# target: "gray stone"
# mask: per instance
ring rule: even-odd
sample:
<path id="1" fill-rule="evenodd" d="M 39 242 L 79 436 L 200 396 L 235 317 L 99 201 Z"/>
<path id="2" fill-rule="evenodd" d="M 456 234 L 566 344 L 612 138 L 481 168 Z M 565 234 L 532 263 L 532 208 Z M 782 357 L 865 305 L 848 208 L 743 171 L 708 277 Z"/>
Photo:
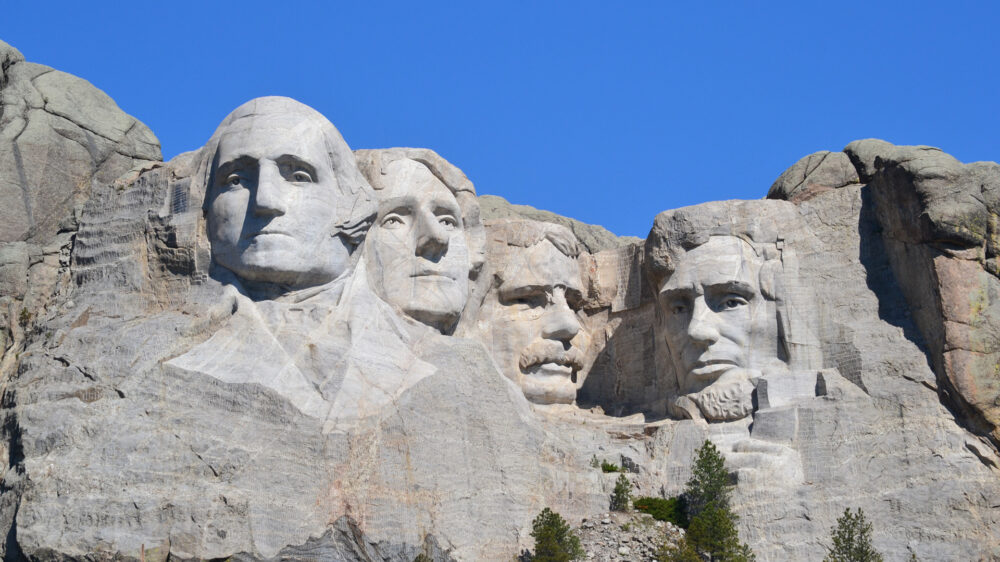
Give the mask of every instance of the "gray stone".
<path id="1" fill-rule="evenodd" d="M 641 241 L 637 238 L 626 236 L 619 237 L 599 225 L 591 225 L 547 211 L 536 209 L 530 206 L 510 203 L 500 196 L 492 195 L 479 195 L 482 220 L 491 220 L 511 218 L 524 218 L 537 221 L 559 224 L 569 228 L 588 252 L 593 253 L 622 246 Z"/>
<path id="2" fill-rule="evenodd" d="M 845 507 L 861 507 L 873 523 L 875 544 L 888 558 L 987 559 L 1000 557 L 1000 457 L 989 437 L 991 373 L 977 355 L 993 359 L 994 225 L 996 164 L 963 165 L 936 150 L 853 142 L 845 154 L 869 185 L 855 182 L 841 156 L 812 157 L 782 180 L 782 200 L 714 202 L 660 213 L 644 243 L 594 242 L 578 223 L 515 217 L 486 221 L 483 239 L 477 231 L 473 185 L 459 170 L 428 149 L 350 150 L 326 119 L 290 100 L 269 99 L 238 110 L 204 149 L 126 175 L 89 180 L 45 237 L 30 233 L 0 248 L 0 318 L 3 330 L 0 523 L 4 559 L 217 559 L 452 560 L 510 560 L 532 547 L 531 520 L 546 506 L 579 527 L 591 560 L 652 559 L 658 536 L 677 542 L 682 531 L 639 514 L 606 513 L 618 474 L 605 474 L 591 459 L 621 461 L 640 497 L 680 494 L 691 473 L 692 454 L 708 438 L 720 448 L 737 485 L 732 498 L 742 536 L 762 560 L 820 560 L 831 528 Z M 76 137 L 138 134 L 127 119 L 92 108 L 87 117 L 66 120 L 81 84 L 18 60 L 16 52 L 0 44 L 8 94 L 45 119 L 70 122 L 53 147 Z M 424 293 L 407 276 L 450 255 L 468 278 L 461 310 L 455 282 Z M 282 252 L 242 252 L 244 225 L 252 239 L 278 224 L 286 237 Z M 538 392 L 520 376 L 523 356 L 564 367 Z M 265 191 L 319 183 L 329 188 L 308 206 Z M 436 221 L 391 240 L 393 215 Z M 243 118 L 268 122 L 263 138 L 232 124 Z M 494 331 L 503 324 L 510 353 L 498 353 Z M 225 158 L 235 138 L 242 158 Z M 222 191 L 234 206 L 213 207 Z M 544 339 L 557 345 L 525 354 Z"/>
<path id="3" fill-rule="evenodd" d="M 1000 284 L 998 229 L 1000 210 L 1000 165 L 989 162 L 964 164 L 936 148 L 921 146 L 894 146 L 881 141 L 868 140 L 851 143 L 845 150 L 864 168 L 870 182 L 871 204 L 881 227 L 883 246 L 930 355 L 941 391 L 952 406 L 958 409 L 966 426 L 1000 444 L 1000 376 L 996 367 L 1000 358 L 1000 346 L 996 337 L 1000 328 L 1000 305 L 997 300 Z"/>
<path id="4" fill-rule="evenodd" d="M 780 175 L 768 191 L 767 198 L 788 200 L 793 202 L 807 199 L 825 191 L 860 182 L 858 172 L 846 153 L 822 151 L 804 157 Z"/>

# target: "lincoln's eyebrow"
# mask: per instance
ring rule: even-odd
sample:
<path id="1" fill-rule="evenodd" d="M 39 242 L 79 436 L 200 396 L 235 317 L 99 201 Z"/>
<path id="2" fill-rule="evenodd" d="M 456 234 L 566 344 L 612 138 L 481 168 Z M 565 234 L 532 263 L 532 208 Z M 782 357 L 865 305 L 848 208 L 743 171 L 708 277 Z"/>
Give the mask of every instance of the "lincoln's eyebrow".
<path id="1" fill-rule="evenodd" d="M 746 282 L 738 280 L 730 280 L 713 284 L 707 287 L 708 290 L 716 294 L 733 293 L 749 297 L 755 295 L 756 292 L 753 286 Z"/>
<path id="2" fill-rule="evenodd" d="M 690 287 L 674 287 L 672 288 L 666 288 L 661 290 L 659 294 L 661 299 L 672 299 L 689 297 L 696 292 Z"/>

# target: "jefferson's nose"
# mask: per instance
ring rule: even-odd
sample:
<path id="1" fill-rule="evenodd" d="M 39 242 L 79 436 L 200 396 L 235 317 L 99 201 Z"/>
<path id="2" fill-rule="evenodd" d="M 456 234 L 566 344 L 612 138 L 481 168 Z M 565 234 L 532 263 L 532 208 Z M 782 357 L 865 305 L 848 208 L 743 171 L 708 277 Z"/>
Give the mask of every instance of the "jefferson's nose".
<path id="1" fill-rule="evenodd" d="M 544 338 L 567 342 L 571 340 L 579 333 L 581 326 L 574 311 L 570 307 L 565 297 L 565 291 L 560 288 L 556 288 L 553 295 L 553 301 L 549 304 L 544 321 L 542 332 Z"/>
<path id="2" fill-rule="evenodd" d="M 430 260 L 435 260 L 439 258 L 447 251 L 448 247 L 449 233 L 439 221 L 438 216 L 428 213 L 418 218 L 417 223 L 415 254 Z"/>
<path id="3" fill-rule="evenodd" d="M 719 340 L 720 336 L 717 326 L 718 319 L 716 313 L 710 309 L 702 295 L 694 299 L 691 317 L 687 329 L 687 335 L 691 340 L 707 347 Z"/>
<path id="4" fill-rule="evenodd" d="M 259 171 L 254 199 L 254 215 L 259 216 L 280 216 L 285 214 L 287 205 L 284 198 L 288 195 L 284 188 L 284 181 L 276 165 L 268 163 L 262 163 Z"/>

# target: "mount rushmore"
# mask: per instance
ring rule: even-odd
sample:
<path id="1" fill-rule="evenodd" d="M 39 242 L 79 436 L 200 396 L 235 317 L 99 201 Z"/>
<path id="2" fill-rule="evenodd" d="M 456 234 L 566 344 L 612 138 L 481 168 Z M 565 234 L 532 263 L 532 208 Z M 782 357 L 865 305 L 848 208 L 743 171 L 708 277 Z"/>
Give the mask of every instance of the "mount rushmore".
<path id="1" fill-rule="evenodd" d="M 862 507 L 874 525 L 874 544 L 892 560 L 1000 560 L 1000 294 L 1000 165 L 961 162 L 935 148 L 865 140 L 807 156 L 780 175 L 762 200 L 712 202 L 654 214 L 647 239 L 619 238 L 595 226 L 481 195 L 458 166 L 426 148 L 352 149 L 327 117 L 288 97 L 256 98 L 233 110 L 202 148 L 163 162 L 155 134 L 84 80 L 25 60 L 18 51 L 0 41 L 0 314 L 3 474 L 0 509 L 4 560 L 414 560 L 511 560 L 531 544 L 531 520 L 548 506 L 574 524 L 606 511 L 616 476 L 591 467 L 593 457 L 622 463 L 639 495 L 670 497 L 683 491 L 693 451 L 708 438 L 723 452 L 737 484 L 733 498 L 741 535 L 762 560 L 820 560 L 828 531 L 846 507 Z"/>

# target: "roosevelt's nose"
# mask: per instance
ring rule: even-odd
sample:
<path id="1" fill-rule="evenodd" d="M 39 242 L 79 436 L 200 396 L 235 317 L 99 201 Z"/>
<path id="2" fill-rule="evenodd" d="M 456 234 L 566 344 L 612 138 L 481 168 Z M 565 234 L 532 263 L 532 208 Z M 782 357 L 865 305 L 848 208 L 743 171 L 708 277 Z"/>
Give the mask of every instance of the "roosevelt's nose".
<path id="1" fill-rule="evenodd" d="M 449 233 L 436 215 L 428 213 L 418 217 L 417 224 L 415 251 L 415 255 L 431 260 L 437 260 L 448 250 Z"/>
<path id="2" fill-rule="evenodd" d="M 263 217 L 284 215 L 286 211 L 286 201 L 287 191 L 284 187 L 284 181 L 276 165 L 269 163 L 262 163 L 258 173 L 257 184 L 254 196 L 254 215 Z"/>
<path id="3" fill-rule="evenodd" d="M 694 301 L 690 321 L 688 325 L 687 332 L 688 337 L 693 341 L 699 344 L 707 347 L 719 340 L 720 336 L 717 325 L 718 319 L 717 315 L 706 303 L 703 296 L 699 296 Z"/>
<path id="4" fill-rule="evenodd" d="M 581 331 L 581 326 L 574 311 L 570 307 L 566 299 L 564 289 L 556 288 L 553 294 L 553 299 L 549 306 L 543 323 L 542 336 L 548 339 L 553 339 L 568 342 L 574 338 Z"/>

